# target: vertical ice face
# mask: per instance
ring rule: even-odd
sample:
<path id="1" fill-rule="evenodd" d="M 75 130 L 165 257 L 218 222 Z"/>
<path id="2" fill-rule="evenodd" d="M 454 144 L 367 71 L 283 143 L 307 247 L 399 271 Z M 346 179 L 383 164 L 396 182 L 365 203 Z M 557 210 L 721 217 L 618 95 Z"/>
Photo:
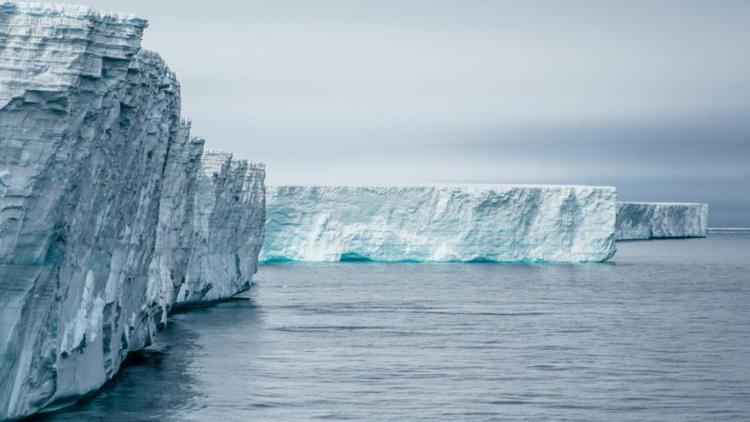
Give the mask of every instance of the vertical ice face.
<path id="1" fill-rule="evenodd" d="M 148 304 L 154 302 L 167 305 L 159 309 L 161 314 L 158 318 L 160 328 L 166 320 L 166 315 L 175 301 L 177 293 L 187 277 L 187 268 L 192 248 L 195 243 L 195 234 L 193 230 L 194 208 L 195 197 L 198 187 L 198 178 L 203 151 L 204 140 L 190 136 L 190 123 L 183 121 L 178 128 L 176 139 L 170 147 L 169 156 L 164 169 L 164 182 L 162 187 L 154 252 L 149 269 L 150 282 L 146 296 Z"/>
<path id="2" fill-rule="evenodd" d="M 331 261 L 364 259 L 380 261 L 503 261 L 596 262 L 608 260 L 615 252 L 615 188 L 606 187 L 572 186 L 543 186 L 468 185 L 464 186 L 400 186 L 386 187 L 308 186 L 277 186 L 268 188 L 267 198 L 268 214 L 265 240 L 261 259 L 268 261 Z"/>
<path id="3" fill-rule="evenodd" d="M 154 331 L 153 317 L 161 303 L 146 303 L 147 271 L 154 246 L 162 173 L 170 143 L 179 122 L 179 97 L 175 78 L 156 55 L 139 51 L 139 40 L 146 21 L 133 16 L 101 14 L 85 8 L 3 3 L 0 7 L 1 68 L 0 77 L 0 251 L 0 380 L 0 418 L 21 416 L 70 397 L 74 397 L 95 389 L 115 373 L 127 352 L 148 344 Z"/>
<path id="4" fill-rule="evenodd" d="M 617 206 L 617 240 L 635 240 L 665 238 L 705 237 L 708 217 L 708 205 L 704 203 L 653 203 L 619 202 Z"/>
<path id="5" fill-rule="evenodd" d="M 194 198 L 193 241 L 185 283 L 181 286 L 177 299 L 179 305 L 225 298 L 250 287 L 253 276 L 257 270 L 257 258 L 262 245 L 265 216 L 265 190 L 264 185 L 265 171 L 263 165 L 236 159 L 229 153 L 207 149 L 203 155 L 197 179 L 197 191 Z"/>
<path id="6" fill-rule="evenodd" d="M 164 321 L 184 281 L 205 280 L 204 273 L 216 274 L 210 296 L 193 295 L 191 300 L 214 299 L 237 292 L 237 281 L 250 282 L 262 236 L 262 207 L 263 169 L 234 162 L 221 171 L 224 188 L 215 188 L 207 229 L 221 228 L 220 219 L 237 231 L 223 230 L 218 238 L 194 230 L 205 208 L 206 179 L 201 166 L 203 141 L 190 138 L 189 125 L 180 119 L 180 89 L 175 77 L 157 54 L 139 49 L 145 20 L 131 15 L 102 13 L 83 7 L 1 2 L 0 7 L 0 419 L 16 418 L 64 405 L 96 389 L 115 374 L 128 352 L 147 346 Z M 199 242 L 206 260 L 204 266 L 190 267 L 194 245 Z M 233 274 L 235 278 L 220 279 L 222 274 Z M 262 199 L 245 200 L 250 193 Z"/>

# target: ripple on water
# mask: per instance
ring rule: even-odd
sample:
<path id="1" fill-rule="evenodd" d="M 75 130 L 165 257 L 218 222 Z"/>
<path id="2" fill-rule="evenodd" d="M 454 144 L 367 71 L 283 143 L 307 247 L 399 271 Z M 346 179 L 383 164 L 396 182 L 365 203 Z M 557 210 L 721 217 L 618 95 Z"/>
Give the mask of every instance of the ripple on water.
<path id="1" fill-rule="evenodd" d="M 256 284 L 244 299 L 175 315 L 158 340 L 158 351 L 143 353 L 100 393 L 75 408 L 44 417 L 53 420 L 286 420 L 411 420 L 741 420 L 750 414 L 750 285 L 750 236 L 713 236 L 707 239 L 625 243 L 611 265 L 551 266 L 441 264 L 407 265 L 366 263 L 325 265 L 283 264 L 261 267 Z"/>

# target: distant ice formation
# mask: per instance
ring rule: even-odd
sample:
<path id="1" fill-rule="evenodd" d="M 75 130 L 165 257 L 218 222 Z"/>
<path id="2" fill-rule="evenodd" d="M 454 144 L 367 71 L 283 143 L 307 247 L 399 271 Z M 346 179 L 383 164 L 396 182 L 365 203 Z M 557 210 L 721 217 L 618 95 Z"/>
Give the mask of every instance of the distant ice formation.
<path id="1" fill-rule="evenodd" d="M 158 55 L 139 48 L 146 21 L 134 15 L 102 13 L 83 7 L 2 2 L 0 6 L 0 420 L 21 418 L 41 410 L 63 406 L 96 389 L 116 373 L 128 352 L 147 346 L 166 321 L 166 316 L 186 281 L 190 287 L 189 300 L 209 300 L 230 295 L 252 282 L 263 225 L 263 168 L 235 160 L 222 164 L 217 176 L 201 173 L 203 142 L 190 137 L 190 126 L 180 118 L 180 87 L 174 75 Z"/>
<path id="2" fill-rule="evenodd" d="M 618 202 L 617 207 L 617 240 L 638 240 L 664 238 L 674 238 L 705 237 L 708 217 L 708 205 L 704 203 L 657 203 L 635 202 Z"/>
<path id="3" fill-rule="evenodd" d="M 544 186 L 467 185 L 463 186 L 408 186 L 376 187 L 320 186 L 274 186 L 268 188 L 266 235 L 260 259 L 267 261 L 338 261 L 345 260 L 406 261 L 565 262 L 598 262 L 607 260 L 615 254 L 615 189 L 610 187 L 574 186 Z"/>
<path id="4" fill-rule="evenodd" d="M 710 228 L 705 229 L 707 234 L 743 234 L 750 233 L 750 228 L 744 228 L 720 227 Z"/>

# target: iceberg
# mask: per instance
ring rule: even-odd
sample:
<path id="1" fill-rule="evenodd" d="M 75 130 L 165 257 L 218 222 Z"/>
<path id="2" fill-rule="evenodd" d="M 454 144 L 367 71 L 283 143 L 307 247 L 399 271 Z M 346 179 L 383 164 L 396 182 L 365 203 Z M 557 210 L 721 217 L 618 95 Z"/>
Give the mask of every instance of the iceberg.
<path id="1" fill-rule="evenodd" d="M 201 158 L 201 169 L 197 176 L 198 186 L 194 201 L 193 244 L 187 268 L 187 276 L 177 296 L 177 304 L 184 305 L 226 298 L 251 287 L 253 275 L 257 272 L 257 262 L 263 239 L 265 216 L 265 189 L 264 182 L 265 172 L 263 164 L 255 164 L 234 158 L 232 154 L 215 150 L 206 150 Z"/>
<path id="2" fill-rule="evenodd" d="M 450 261 L 509 262 L 602 262 L 615 254 L 615 234 L 616 190 L 611 187 L 578 186 L 445 185 L 443 186 L 270 186 L 267 190 L 267 215 L 265 240 L 260 259 L 266 262 L 291 261 Z"/>
<path id="3" fill-rule="evenodd" d="M 234 160 L 221 166 L 218 177 L 205 175 L 204 142 L 190 135 L 190 124 L 180 117 L 180 88 L 175 76 L 157 54 L 139 48 L 146 21 L 136 15 L 103 13 L 85 7 L 1 2 L 0 7 L 0 263 L 0 420 L 20 418 L 41 411 L 62 407 L 99 388 L 117 372 L 128 353 L 150 345 L 186 283 L 206 291 L 206 295 L 187 294 L 189 301 L 213 300 L 231 295 L 251 284 L 263 227 L 263 167 Z M 205 276 L 231 274 L 226 280 Z M 220 238 L 205 235 L 214 230 Z"/>
<path id="4" fill-rule="evenodd" d="M 637 202 L 617 202 L 617 228 L 616 232 L 617 240 L 643 240 L 648 239 L 705 237 L 708 218 L 708 204 L 702 203 L 659 203 Z"/>

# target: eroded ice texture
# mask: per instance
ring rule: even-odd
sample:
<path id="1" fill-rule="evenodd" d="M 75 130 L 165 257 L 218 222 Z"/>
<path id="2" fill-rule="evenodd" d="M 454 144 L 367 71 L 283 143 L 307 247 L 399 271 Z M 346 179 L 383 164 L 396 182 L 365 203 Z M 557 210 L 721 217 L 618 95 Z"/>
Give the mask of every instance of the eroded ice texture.
<path id="1" fill-rule="evenodd" d="M 176 142 L 171 144 L 168 159 L 164 168 L 164 182 L 162 186 L 156 238 L 148 275 L 150 280 L 146 296 L 148 303 L 156 302 L 165 304 L 158 319 L 159 323 L 166 321 L 166 314 L 176 301 L 179 290 L 187 278 L 189 260 L 197 236 L 193 229 L 194 220 L 196 216 L 194 203 L 199 184 L 198 178 L 204 145 L 203 139 L 190 137 L 190 124 L 184 121 L 178 128 Z"/>
<path id="2" fill-rule="evenodd" d="M 195 212 L 193 229 L 196 236 L 192 247 L 186 282 L 181 286 L 177 303 L 184 304 L 214 300 L 227 297 L 249 288 L 257 268 L 258 255 L 262 245 L 265 214 L 264 166 L 233 158 L 232 154 L 208 149 L 202 157 L 194 203 Z"/>
<path id="3" fill-rule="evenodd" d="M 267 212 L 266 237 L 261 255 L 261 260 L 272 261 L 296 260 L 303 261 L 373 260 L 380 261 L 533 261 L 568 262 L 605 261 L 615 253 L 615 188 L 606 187 L 571 186 L 465 186 L 324 187 L 318 186 L 275 186 L 267 188 Z"/>
<path id="4" fill-rule="evenodd" d="M 140 49 L 140 39 L 147 22 L 133 15 L 101 13 L 82 7 L 1 2 L 0 7 L 0 419 L 19 417 L 63 405 L 96 389 L 115 374 L 128 352 L 148 345 L 159 328 L 164 326 L 166 314 L 188 274 L 188 265 L 197 236 L 193 230 L 203 142 L 190 137 L 189 125 L 180 119 L 180 89 L 175 77 L 158 55 Z M 232 213 L 237 207 L 222 204 L 213 207 Z M 249 263 L 239 262 L 244 275 L 250 278 Z M 226 248 L 242 243 L 233 237 Z M 229 294 L 233 286 L 215 290 Z"/>
<path id="5" fill-rule="evenodd" d="M 617 206 L 617 240 L 633 240 L 665 238 L 705 237 L 708 217 L 708 205 L 704 203 L 653 203 L 619 202 Z"/>

